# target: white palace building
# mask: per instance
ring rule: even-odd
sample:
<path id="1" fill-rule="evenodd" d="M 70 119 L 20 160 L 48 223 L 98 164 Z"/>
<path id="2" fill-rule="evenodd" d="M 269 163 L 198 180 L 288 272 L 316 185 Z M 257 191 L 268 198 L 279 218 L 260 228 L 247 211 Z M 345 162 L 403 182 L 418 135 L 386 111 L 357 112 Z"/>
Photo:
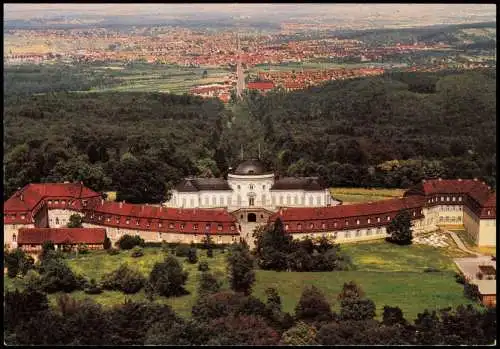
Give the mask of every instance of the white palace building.
<path id="1" fill-rule="evenodd" d="M 317 177 L 285 177 L 279 178 L 272 172 L 267 171 L 262 162 L 254 158 L 243 162 L 233 171 L 228 174 L 227 179 L 221 178 L 187 178 L 183 180 L 173 189 L 171 199 L 165 203 L 165 207 L 180 208 L 223 208 L 237 217 L 241 223 L 250 223 L 254 222 L 261 223 L 267 222 L 269 216 L 277 211 L 281 207 L 325 207 L 338 205 L 342 202 L 331 197 L 328 187 Z"/>

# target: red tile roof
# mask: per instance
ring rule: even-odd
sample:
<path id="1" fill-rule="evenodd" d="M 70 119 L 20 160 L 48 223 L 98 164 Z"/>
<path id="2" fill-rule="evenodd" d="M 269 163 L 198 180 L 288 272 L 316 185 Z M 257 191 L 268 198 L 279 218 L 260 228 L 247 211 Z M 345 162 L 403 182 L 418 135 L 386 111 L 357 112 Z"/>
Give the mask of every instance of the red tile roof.
<path id="1" fill-rule="evenodd" d="M 275 86 L 273 82 L 269 81 L 262 81 L 258 82 L 250 82 L 247 84 L 247 88 L 249 89 L 268 90 L 273 89 Z"/>
<path id="2" fill-rule="evenodd" d="M 92 244 L 103 244 L 106 234 L 106 229 L 102 228 L 19 228 L 19 235 L 17 239 L 18 244 L 41 244 L 45 241 L 50 240 L 56 244 L 68 242 L 75 244 L 79 243 Z"/>

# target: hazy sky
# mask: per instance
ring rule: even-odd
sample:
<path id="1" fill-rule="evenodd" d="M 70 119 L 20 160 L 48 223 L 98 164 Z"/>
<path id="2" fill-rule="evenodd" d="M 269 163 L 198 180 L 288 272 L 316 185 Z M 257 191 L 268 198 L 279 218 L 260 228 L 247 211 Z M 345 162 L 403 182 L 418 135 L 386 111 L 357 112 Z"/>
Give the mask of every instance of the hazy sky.
<path id="1" fill-rule="evenodd" d="M 293 17 L 310 16 L 339 17 L 343 16 L 362 19 L 370 17 L 398 16 L 403 19 L 413 19 L 418 20 L 426 18 L 432 18 L 440 22 L 456 17 L 464 18 L 468 17 L 478 21 L 485 20 L 496 20 L 496 6 L 491 4 L 327 4 L 323 3 L 311 4 L 280 4 L 276 3 L 264 4 L 177 4 L 51 4 L 36 3 L 29 4 L 4 4 L 4 19 L 29 19 L 35 17 L 41 17 L 72 14 L 87 15 L 151 15 L 162 16 L 186 14 L 198 15 L 202 13 L 216 13 L 237 16 L 242 15 L 254 17 L 275 14 L 284 15 L 288 14 Z"/>

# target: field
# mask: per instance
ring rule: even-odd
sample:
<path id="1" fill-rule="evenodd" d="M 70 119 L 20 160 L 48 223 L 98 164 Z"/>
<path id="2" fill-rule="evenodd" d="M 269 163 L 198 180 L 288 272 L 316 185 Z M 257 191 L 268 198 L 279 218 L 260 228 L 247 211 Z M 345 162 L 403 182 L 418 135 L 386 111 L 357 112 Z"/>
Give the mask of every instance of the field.
<path id="1" fill-rule="evenodd" d="M 301 69 L 306 70 L 314 70 L 337 69 L 344 68 L 348 69 L 365 68 L 374 65 L 378 65 L 373 63 L 350 63 L 310 62 L 289 62 L 291 63 L 273 64 L 259 64 L 249 69 L 249 73 L 256 74 L 261 71 L 293 71 L 291 70 L 300 71 Z"/>
<path id="2" fill-rule="evenodd" d="M 345 204 L 365 202 L 383 200 L 400 197 L 402 197 L 405 191 L 404 189 L 382 189 L 372 188 L 368 189 L 362 188 L 330 188 L 331 195 L 335 198 L 341 200 Z"/>
<path id="3" fill-rule="evenodd" d="M 305 285 L 315 285 L 324 292 L 334 309 L 339 310 L 336 298 L 344 282 L 354 281 L 361 285 L 367 296 L 377 304 L 377 315 L 380 316 L 384 305 L 400 306 L 409 320 L 414 320 L 417 314 L 426 308 L 437 309 L 469 302 L 462 295 L 463 287 L 454 281 L 455 267 L 451 258 L 465 255 L 454 249 L 439 249 L 428 246 L 415 245 L 402 247 L 389 244 L 384 241 L 344 244 L 343 249 L 352 257 L 356 267 L 354 271 L 336 272 L 294 273 L 257 270 L 253 294 L 264 301 L 266 288 L 275 286 L 281 295 L 284 310 L 293 313 Z M 156 261 L 162 260 L 164 255 L 159 248 L 146 248 L 144 256 L 137 259 L 129 257 L 130 251 L 122 251 L 119 255 L 111 256 L 102 251 L 93 252 L 76 258 L 68 259 L 68 263 L 74 271 L 99 280 L 103 274 L 115 269 L 123 262 L 131 265 L 147 275 Z M 183 261 L 184 267 L 190 272 L 186 289 L 192 293 L 184 297 L 166 299 L 158 297 L 155 301 L 169 304 L 182 316 L 190 317 L 190 310 L 195 301 L 199 274 L 195 266 Z M 127 296 L 119 292 L 106 291 L 99 295 L 89 296 L 79 290 L 71 295 L 77 298 L 89 297 L 106 306 L 122 303 L 127 297 L 136 300 L 143 300 L 145 295 L 142 291 L 135 295 Z M 229 288 L 225 277 L 225 255 L 216 249 L 214 259 L 207 259 L 204 251 L 199 250 L 199 260 L 207 260 L 212 271 L 224 281 L 223 288 Z M 4 276 L 4 289 L 13 289 L 23 282 L 19 279 L 12 280 Z M 439 272 L 424 272 L 425 268 L 437 268 Z M 48 296 L 54 305 L 57 294 Z"/>

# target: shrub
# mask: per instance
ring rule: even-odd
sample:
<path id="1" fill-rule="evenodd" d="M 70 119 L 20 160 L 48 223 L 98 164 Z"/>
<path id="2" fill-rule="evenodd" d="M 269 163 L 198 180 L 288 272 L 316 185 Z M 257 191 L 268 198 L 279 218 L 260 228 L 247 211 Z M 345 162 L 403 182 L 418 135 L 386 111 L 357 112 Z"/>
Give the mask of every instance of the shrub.
<path id="1" fill-rule="evenodd" d="M 80 244 L 82 245 L 78 245 L 77 250 L 78 248 L 78 253 L 81 254 L 87 254 L 89 252 L 88 245 L 84 244 Z"/>
<path id="2" fill-rule="evenodd" d="M 175 257 L 171 256 L 167 256 L 164 261 L 155 264 L 150 274 L 149 281 L 149 287 L 152 293 L 155 293 L 166 297 L 183 295 L 188 293 L 184 288 L 184 286 L 188 277 L 188 273 L 184 270 Z"/>
<path id="3" fill-rule="evenodd" d="M 42 289 L 41 278 L 39 273 L 32 269 L 27 272 L 28 273 L 24 276 L 23 281 L 24 287 L 27 289 L 40 290 Z"/>
<path id="4" fill-rule="evenodd" d="M 440 270 L 436 268 L 430 267 L 426 268 L 424 270 L 425 273 L 432 272 L 440 272 Z"/>
<path id="5" fill-rule="evenodd" d="M 480 295 L 478 286 L 476 284 L 472 284 L 467 282 L 464 285 L 464 295 L 465 297 L 474 301 L 479 301 L 480 299 Z"/>
<path id="6" fill-rule="evenodd" d="M 188 262 L 192 264 L 194 264 L 198 261 L 196 248 L 190 248 L 188 252 Z"/>
<path id="7" fill-rule="evenodd" d="M 131 257 L 135 257 L 134 258 L 140 257 L 144 255 L 143 249 L 141 247 L 137 246 L 135 246 L 132 250 Z"/>
<path id="8" fill-rule="evenodd" d="M 133 236 L 126 234 L 119 239 L 116 244 L 122 249 L 127 250 L 131 249 L 135 246 L 139 246 L 143 247 L 145 244 L 144 240 L 139 236 L 137 235 Z"/>
<path id="9" fill-rule="evenodd" d="M 95 279 L 91 279 L 89 283 L 85 289 L 84 290 L 85 293 L 88 294 L 98 294 L 102 293 L 102 290 L 100 285 L 98 284 L 97 283 Z"/>
<path id="10" fill-rule="evenodd" d="M 179 257 L 188 257 L 190 249 L 189 245 L 185 244 L 179 244 L 178 246 L 177 244 L 175 251 L 175 255 Z"/>
<path id="11" fill-rule="evenodd" d="M 221 284 L 213 274 L 206 272 L 202 272 L 199 285 L 198 292 L 199 295 L 203 295 L 208 294 L 220 292 Z"/>
<path id="12" fill-rule="evenodd" d="M 461 284 L 465 284 L 466 280 L 464 275 L 460 273 L 455 273 L 455 278 L 456 282 Z"/>
<path id="13" fill-rule="evenodd" d="M 25 276 L 29 269 L 34 269 L 34 261 L 32 257 L 26 254 L 23 250 L 17 248 L 11 252 L 7 252 L 4 257 L 5 264 L 7 268 L 8 278 L 14 278 L 20 273 Z"/>
<path id="14" fill-rule="evenodd" d="M 72 214 L 69 218 L 67 225 L 68 228 L 81 228 L 83 227 L 82 222 L 82 217 L 78 214 Z"/>
<path id="15" fill-rule="evenodd" d="M 127 294 L 137 293 L 140 289 L 144 287 L 146 281 L 143 275 L 139 271 L 131 269 L 126 264 L 122 264 L 118 269 L 110 273 L 103 276 L 102 283 L 102 288 L 110 290 L 119 290 Z"/>
<path id="16" fill-rule="evenodd" d="M 107 250 L 107 253 L 110 255 L 116 255 L 120 253 L 118 249 L 112 248 L 111 248 Z"/>
<path id="17" fill-rule="evenodd" d="M 112 248 L 112 244 L 110 238 L 106 236 L 103 243 L 103 248 L 106 250 L 108 250 Z"/>
<path id="18" fill-rule="evenodd" d="M 81 287 L 79 281 L 71 269 L 62 261 L 58 259 L 50 259 L 43 267 L 43 273 L 41 279 L 41 285 L 43 290 L 48 293 L 52 293 L 60 291 L 71 292 Z"/>
<path id="19" fill-rule="evenodd" d="M 199 262 L 198 266 L 198 270 L 204 272 L 204 271 L 208 271 L 209 270 L 209 266 L 207 262 L 205 261 L 201 261 L 203 262 Z"/>
<path id="20" fill-rule="evenodd" d="M 324 320 L 331 319 L 332 314 L 330 305 L 321 291 L 314 286 L 309 286 L 304 289 L 302 293 L 301 297 L 298 303 L 295 308 L 295 312 L 297 319 L 307 321 L 320 320 Z"/>

